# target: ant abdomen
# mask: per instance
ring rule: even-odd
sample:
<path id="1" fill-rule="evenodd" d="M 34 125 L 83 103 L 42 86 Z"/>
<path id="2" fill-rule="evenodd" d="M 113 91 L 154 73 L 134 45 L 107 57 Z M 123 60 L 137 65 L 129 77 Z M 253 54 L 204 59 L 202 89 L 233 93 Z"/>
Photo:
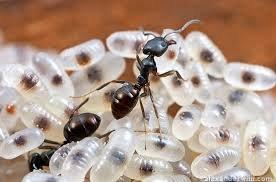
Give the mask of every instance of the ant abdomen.
<path id="1" fill-rule="evenodd" d="M 100 124 L 101 120 L 101 119 L 98 115 L 91 113 L 81 113 L 83 114 L 75 115 L 68 121 L 64 127 L 64 131 L 63 131 L 65 139 L 70 142 L 73 141 L 77 141 L 81 140 L 86 137 L 91 135 L 96 131 Z"/>
<path id="2" fill-rule="evenodd" d="M 115 119 L 119 119 L 122 118 L 132 111 L 135 106 L 136 106 L 138 99 L 140 91 L 138 89 L 134 88 L 134 86 L 130 84 L 125 84 L 127 85 L 124 85 L 120 88 L 114 93 L 111 105 L 112 113 Z"/>

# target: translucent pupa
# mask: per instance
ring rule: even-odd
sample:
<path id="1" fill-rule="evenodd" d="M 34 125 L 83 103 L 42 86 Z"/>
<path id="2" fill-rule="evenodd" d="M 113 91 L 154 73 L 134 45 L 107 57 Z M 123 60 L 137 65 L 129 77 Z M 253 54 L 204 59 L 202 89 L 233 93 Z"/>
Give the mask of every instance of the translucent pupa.
<path id="1" fill-rule="evenodd" d="M 274 71 L 266 67 L 261 66 L 257 65 L 253 65 L 237 62 L 233 62 L 235 63 L 230 63 L 225 67 L 224 72 L 224 78 L 227 83 L 235 87 L 240 88 L 247 90 L 259 91 L 266 90 L 273 88 L 275 85 L 276 79 L 276 75 Z"/>
<path id="2" fill-rule="evenodd" d="M 241 139 L 240 134 L 238 129 L 226 127 L 221 127 L 217 128 L 204 128 L 199 134 L 199 142 L 208 149 L 214 149 L 220 146 L 230 146 L 239 149 L 241 148 Z"/>
<path id="3" fill-rule="evenodd" d="M 18 64 L 9 64 L 1 66 L 1 85 L 14 88 L 26 99 L 30 100 L 34 100 L 41 103 L 46 103 L 49 97 L 49 93 L 46 87 L 42 81 L 36 73 L 30 68 L 29 67 Z"/>
<path id="4" fill-rule="evenodd" d="M 155 175 L 144 179 L 144 180 L 141 181 L 144 182 L 162 182 L 160 181 L 165 182 L 191 182 L 191 181 L 187 176 L 183 175 Z"/>
<path id="5" fill-rule="evenodd" d="M 169 174 L 173 172 L 173 169 L 170 163 L 166 161 L 161 159 L 153 158 L 148 157 L 139 155 L 138 154 L 134 154 L 131 160 L 128 165 L 127 169 L 124 171 L 124 175 L 132 179 L 139 180 L 141 180 L 149 176 L 151 176 L 157 174 Z"/>
<path id="6" fill-rule="evenodd" d="M 104 57 L 105 53 L 105 49 L 104 45 L 101 40 L 97 39 L 93 39 L 88 41 L 69 48 L 63 50 L 60 54 L 60 61 L 63 66 L 66 70 L 78 70 L 83 69 L 96 63 L 102 59 Z"/>
<path id="7" fill-rule="evenodd" d="M 12 159 L 21 155 L 36 148 L 42 144 L 45 138 L 45 137 L 41 130 L 34 128 L 27 128 L 13 134 L 8 137 L 4 139 L 0 146 L 0 156 L 6 159 Z"/>
<path id="8" fill-rule="evenodd" d="M 102 142 L 97 138 L 93 137 L 87 137 L 82 140 L 76 145 L 72 148 L 68 155 L 63 163 L 61 171 L 61 175 L 66 177 L 69 181 L 80 181 L 84 180 L 86 174 L 91 167 L 96 164 L 97 159 L 102 150 L 103 146 Z"/>
<path id="9" fill-rule="evenodd" d="M 77 144 L 74 142 L 72 142 L 62 146 L 57 150 L 55 152 L 52 156 L 49 162 L 49 168 L 51 173 L 55 175 L 60 175 L 63 164 L 72 148 Z"/>
<path id="10" fill-rule="evenodd" d="M 19 116 L 18 109 L 20 105 L 24 103 L 24 99 L 22 97 L 14 88 L 8 87 L 0 87 L 0 109 L 1 107 L 0 116 L 0 122 L 4 125 L 7 130 L 13 130 L 16 125 L 19 118 Z"/>
<path id="11" fill-rule="evenodd" d="M 255 120 L 250 121 L 246 127 L 243 140 L 243 160 L 246 168 L 249 169 L 253 176 L 259 176 L 265 174 L 269 167 L 270 160 L 269 156 L 271 151 L 271 139 L 272 135 L 271 128 L 268 124 L 267 122 L 260 118 Z"/>
<path id="12" fill-rule="evenodd" d="M 130 58 L 134 59 L 136 58 L 136 54 L 141 54 L 142 48 L 145 43 L 149 40 L 155 37 L 151 36 L 153 35 L 149 35 L 145 36 L 142 31 L 123 31 L 119 32 L 115 32 L 110 35 L 106 40 L 106 44 L 109 50 L 113 53 L 122 57 Z M 156 33 L 153 34 L 157 35 Z"/>
<path id="13" fill-rule="evenodd" d="M 182 143 L 172 136 L 163 134 L 160 137 L 160 134 L 156 133 L 149 133 L 147 134 L 141 134 L 137 137 L 138 139 L 136 150 L 138 154 L 150 157 L 153 157 L 163 159 L 167 161 L 174 162 L 178 161 L 184 157 L 185 153 L 185 149 Z"/>
<path id="14" fill-rule="evenodd" d="M 56 141 L 62 141 L 64 136 L 60 135 L 63 131 L 63 126 L 65 122 L 64 122 L 57 117 L 42 106 L 33 102 L 28 102 L 19 107 L 19 112 L 21 119 L 26 126 L 30 128 L 34 128 L 35 127 L 41 129 L 44 133 L 47 139 L 53 140 Z"/>
<path id="15" fill-rule="evenodd" d="M 42 182 L 66 182 L 66 179 L 61 176 L 56 176 L 52 174 L 41 171 L 34 171 L 32 172 L 31 172 L 25 175 L 23 179 L 22 178 L 22 182 L 33 182 L 37 181 Z"/>
<path id="16" fill-rule="evenodd" d="M 109 141 L 105 147 L 104 147 L 103 151 L 99 157 L 98 156 L 98 161 L 95 166 L 91 169 L 90 174 L 90 181 L 99 182 L 103 181 L 107 181 L 114 182 L 120 178 L 128 165 L 135 150 L 136 142 L 136 137 L 133 131 L 130 130 L 126 128 L 121 128 L 112 133 L 109 140 Z"/>
<path id="17" fill-rule="evenodd" d="M 172 132 L 175 137 L 181 140 L 187 140 L 193 136 L 194 134 L 198 129 L 200 125 L 201 111 L 197 105 L 192 104 L 192 105 L 182 107 L 177 113 L 173 121 L 172 126 Z"/>
<path id="18" fill-rule="evenodd" d="M 195 96 L 192 89 L 191 82 L 189 81 L 184 81 L 175 76 L 171 76 L 171 77 L 162 78 L 161 80 L 165 86 L 168 92 L 171 97 L 178 105 L 183 106 L 189 105 L 195 100 Z"/>
<path id="19" fill-rule="evenodd" d="M 205 178 L 209 176 L 215 175 L 221 172 L 231 168 L 235 166 L 240 160 L 241 156 L 239 151 L 237 149 L 230 147 L 223 146 L 217 148 L 201 154 L 194 159 L 191 165 L 192 174 L 196 177 L 199 178 Z"/>
<path id="20" fill-rule="evenodd" d="M 72 82 L 66 73 L 61 65 L 58 65 L 58 62 L 56 61 L 57 57 L 56 55 L 49 54 L 41 52 L 36 54 L 35 54 L 32 60 L 32 66 L 34 70 L 39 76 L 40 78 L 46 86 L 49 91 L 51 95 L 59 95 L 65 97 L 73 96 L 74 94 L 74 88 Z"/>
<path id="21" fill-rule="evenodd" d="M 222 53 L 218 48 L 204 33 L 200 32 L 190 32 L 186 37 L 184 41 L 185 41 L 187 46 L 187 50 L 191 57 L 196 61 L 200 62 L 204 67 L 207 73 L 217 78 L 222 78 L 223 76 L 223 71 L 226 64 L 226 59 Z"/>
<path id="22" fill-rule="evenodd" d="M 233 168 L 226 170 L 213 176 L 211 176 L 203 180 L 203 181 L 214 182 L 220 181 L 223 182 L 234 181 L 245 182 L 249 182 L 253 181 L 253 177 L 248 169 L 239 167 L 233 167 Z"/>

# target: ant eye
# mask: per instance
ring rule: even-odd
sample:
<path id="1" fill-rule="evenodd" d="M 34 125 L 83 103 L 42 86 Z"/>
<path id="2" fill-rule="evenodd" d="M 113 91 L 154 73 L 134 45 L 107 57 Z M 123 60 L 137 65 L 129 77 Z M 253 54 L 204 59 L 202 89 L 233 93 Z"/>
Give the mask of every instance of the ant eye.
<path id="1" fill-rule="evenodd" d="M 163 41 L 161 44 L 162 47 L 165 47 L 166 45 L 165 41 L 164 43 Z"/>

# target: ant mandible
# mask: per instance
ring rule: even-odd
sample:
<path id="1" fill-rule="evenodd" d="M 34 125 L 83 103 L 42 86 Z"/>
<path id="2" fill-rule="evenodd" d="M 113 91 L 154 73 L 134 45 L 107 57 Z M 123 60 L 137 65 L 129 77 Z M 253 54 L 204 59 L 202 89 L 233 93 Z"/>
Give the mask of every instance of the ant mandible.
<path id="1" fill-rule="evenodd" d="M 158 37 L 153 34 L 143 32 L 144 35 L 152 35 L 155 37 L 148 41 L 145 45 L 142 50 L 144 54 L 149 56 L 141 60 L 137 54 L 136 56 L 138 63 L 138 67 L 140 74 L 137 78 L 136 83 L 132 83 L 124 80 L 113 80 L 106 83 L 100 86 L 94 90 L 87 93 L 81 96 L 77 96 L 72 98 L 79 98 L 86 97 L 94 92 L 102 89 L 111 83 L 118 83 L 123 85 L 116 90 L 113 96 L 111 103 L 111 107 L 112 113 L 115 119 L 119 119 L 124 117 L 131 112 L 136 105 L 139 99 L 142 114 L 144 119 L 146 118 L 144 108 L 141 99 L 143 97 L 150 96 L 154 111 L 158 121 L 159 129 L 161 135 L 159 117 L 155 104 L 154 104 L 152 92 L 150 88 L 149 77 L 151 73 L 158 77 L 166 77 L 175 74 L 180 79 L 184 80 L 181 76 L 177 70 L 171 70 L 161 74 L 158 73 L 156 63 L 154 59 L 155 56 L 158 57 L 162 56 L 166 51 L 170 45 L 176 44 L 175 40 L 166 40 L 167 36 L 174 33 L 179 33 L 186 29 L 189 25 L 201 22 L 198 20 L 191 20 L 185 24 L 179 29 L 174 31 L 167 34 L 163 37 L 160 36 Z M 142 93 L 139 92 L 143 89 Z M 87 102 L 89 98 L 88 96 L 87 100 Z M 146 125 L 145 130 L 146 132 Z"/>

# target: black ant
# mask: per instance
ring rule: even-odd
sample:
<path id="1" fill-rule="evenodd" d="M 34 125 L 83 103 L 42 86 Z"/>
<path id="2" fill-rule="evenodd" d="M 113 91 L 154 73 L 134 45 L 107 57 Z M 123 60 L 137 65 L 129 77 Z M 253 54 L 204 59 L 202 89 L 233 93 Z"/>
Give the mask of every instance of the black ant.
<path id="1" fill-rule="evenodd" d="M 124 85 L 117 89 L 113 95 L 111 106 L 112 113 L 115 119 L 119 119 L 124 117 L 131 112 L 136 105 L 139 99 L 141 109 L 144 119 L 145 117 L 145 113 L 141 98 L 149 95 L 152 102 L 155 114 L 159 122 L 159 116 L 155 105 L 153 99 L 152 93 L 150 88 L 149 77 L 150 73 L 156 76 L 161 77 L 166 77 L 175 74 L 180 79 L 184 80 L 181 76 L 177 70 L 171 70 L 161 74 L 158 73 L 156 63 L 154 59 L 155 56 L 158 57 L 162 56 L 166 51 L 170 45 L 176 44 L 176 42 L 172 40 L 166 40 L 167 36 L 174 33 L 179 33 L 186 29 L 190 25 L 194 23 L 198 23 L 200 20 L 191 20 L 184 25 L 179 29 L 169 33 L 163 37 L 158 37 L 153 34 L 143 32 L 144 35 L 152 35 L 155 37 L 148 41 L 142 49 L 144 54 L 149 56 L 141 60 L 138 55 L 136 56 L 138 63 L 138 67 L 140 74 L 137 78 L 136 83 L 131 83 L 127 81 L 121 80 L 113 80 L 104 84 L 82 96 L 72 97 L 75 98 L 80 98 L 85 97 L 96 91 L 98 91 L 102 89 L 111 83 L 119 83 Z M 143 88 L 143 93 L 140 93 Z M 160 123 L 159 123 L 159 127 L 160 129 Z M 145 130 L 146 132 L 146 125 Z"/>
<path id="2" fill-rule="evenodd" d="M 38 148 L 41 149 L 48 149 L 48 151 L 45 151 L 40 154 L 38 153 L 34 153 L 29 156 L 29 158 L 28 162 L 30 171 L 36 170 L 43 169 L 44 166 L 49 166 L 49 162 L 51 157 L 56 150 L 60 147 L 68 143 L 75 141 L 79 141 L 86 137 L 90 136 L 91 135 L 96 131 L 99 126 L 101 122 L 101 118 L 97 115 L 92 113 L 86 113 L 76 114 L 79 108 L 83 106 L 88 100 L 89 99 L 86 99 L 75 108 L 70 116 L 69 120 L 64 127 L 63 134 L 66 140 L 62 143 L 59 143 L 54 141 L 48 140 L 44 140 L 44 143 L 51 144 L 53 145 L 43 145 Z M 109 134 L 114 131 L 111 131 L 101 136 L 98 138 L 102 138 L 109 135 Z"/>

